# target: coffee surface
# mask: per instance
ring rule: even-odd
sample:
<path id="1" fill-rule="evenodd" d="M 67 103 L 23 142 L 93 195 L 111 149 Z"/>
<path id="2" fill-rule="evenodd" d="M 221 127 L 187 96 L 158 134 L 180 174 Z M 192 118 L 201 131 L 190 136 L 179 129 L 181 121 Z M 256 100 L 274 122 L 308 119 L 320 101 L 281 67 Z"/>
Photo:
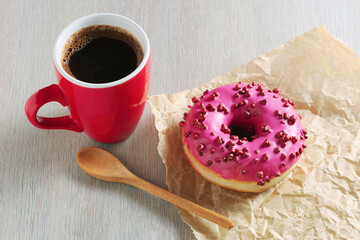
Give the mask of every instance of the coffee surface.
<path id="1" fill-rule="evenodd" d="M 118 27 L 106 25 L 94 25 L 82 29 L 73 34 L 64 45 L 62 53 L 62 66 L 65 71 L 77 79 L 85 82 L 94 83 L 106 83 L 118 80 L 132 73 L 142 61 L 144 53 L 139 41 L 130 33 L 124 29 Z"/>

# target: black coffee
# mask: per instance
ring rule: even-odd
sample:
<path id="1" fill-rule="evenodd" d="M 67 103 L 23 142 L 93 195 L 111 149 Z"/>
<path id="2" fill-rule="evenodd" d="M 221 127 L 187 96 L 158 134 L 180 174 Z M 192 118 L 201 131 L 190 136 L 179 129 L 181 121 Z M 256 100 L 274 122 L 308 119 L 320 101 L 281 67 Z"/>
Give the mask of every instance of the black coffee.
<path id="1" fill-rule="evenodd" d="M 62 65 L 65 71 L 77 79 L 85 82 L 94 83 L 106 83 L 118 80 L 132 73 L 142 61 L 144 53 L 139 41 L 130 33 L 124 29 L 118 27 L 106 25 L 94 25 L 82 29 L 73 34 L 64 45 L 62 55 Z"/>

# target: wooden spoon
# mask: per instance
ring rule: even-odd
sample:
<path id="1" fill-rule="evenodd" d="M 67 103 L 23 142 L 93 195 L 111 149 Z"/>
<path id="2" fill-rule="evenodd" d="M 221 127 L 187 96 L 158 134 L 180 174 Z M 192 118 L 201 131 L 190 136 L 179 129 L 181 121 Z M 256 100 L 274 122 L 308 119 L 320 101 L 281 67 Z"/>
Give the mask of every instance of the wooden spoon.
<path id="1" fill-rule="evenodd" d="M 212 211 L 180 197 L 174 194 L 156 186 L 134 175 L 115 157 L 107 151 L 97 148 L 82 148 L 77 154 L 77 160 L 79 165 L 85 172 L 94 177 L 109 182 L 116 182 L 128 184 L 144 190 L 165 200 L 177 206 L 204 218 L 225 228 L 230 229 L 233 227 L 233 221 Z"/>

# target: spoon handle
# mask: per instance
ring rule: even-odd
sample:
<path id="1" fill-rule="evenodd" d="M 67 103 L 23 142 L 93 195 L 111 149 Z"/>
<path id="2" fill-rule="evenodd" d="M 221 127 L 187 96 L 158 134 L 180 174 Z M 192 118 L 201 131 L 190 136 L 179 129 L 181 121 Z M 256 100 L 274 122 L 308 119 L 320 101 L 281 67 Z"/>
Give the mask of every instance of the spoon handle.
<path id="1" fill-rule="evenodd" d="M 208 220 L 221 226 L 225 228 L 230 229 L 234 226 L 232 220 L 203 207 L 185 199 L 180 197 L 177 195 L 163 189 L 144 180 L 134 175 L 131 179 L 127 184 L 134 186 L 148 192 L 161 198 L 179 207 L 195 214 Z"/>

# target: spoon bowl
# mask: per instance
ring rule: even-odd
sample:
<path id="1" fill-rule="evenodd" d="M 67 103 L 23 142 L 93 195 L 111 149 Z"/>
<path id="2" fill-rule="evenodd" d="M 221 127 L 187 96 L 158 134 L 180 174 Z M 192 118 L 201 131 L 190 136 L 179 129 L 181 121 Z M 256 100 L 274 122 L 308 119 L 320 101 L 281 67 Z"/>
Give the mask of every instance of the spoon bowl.
<path id="1" fill-rule="evenodd" d="M 133 176 L 135 177 L 119 160 L 110 153 L 104 150 L 97 148 L 84 148 L 79 150 L 77 154 L 77 161 L 79 165 L 85 172 L 94 177 L 105 181 L 125 183 L 127 179 Z"/>
<path id="2" fill-rule="evenodd" d="M 154 185 L 134 175 L 115 157 L 110 153 L 104 150 L 97 148 L 82 148 L 77 154 L 77 161 L 79 165 L 85 172 L 94 177 L 106 181 L 124 183 L 137 187 L 163 199 L 177 206 L 226 228 L 230 230 L 233 226 L 233 222 L 229 219 L 212 211 L 178 196 Z"/>

